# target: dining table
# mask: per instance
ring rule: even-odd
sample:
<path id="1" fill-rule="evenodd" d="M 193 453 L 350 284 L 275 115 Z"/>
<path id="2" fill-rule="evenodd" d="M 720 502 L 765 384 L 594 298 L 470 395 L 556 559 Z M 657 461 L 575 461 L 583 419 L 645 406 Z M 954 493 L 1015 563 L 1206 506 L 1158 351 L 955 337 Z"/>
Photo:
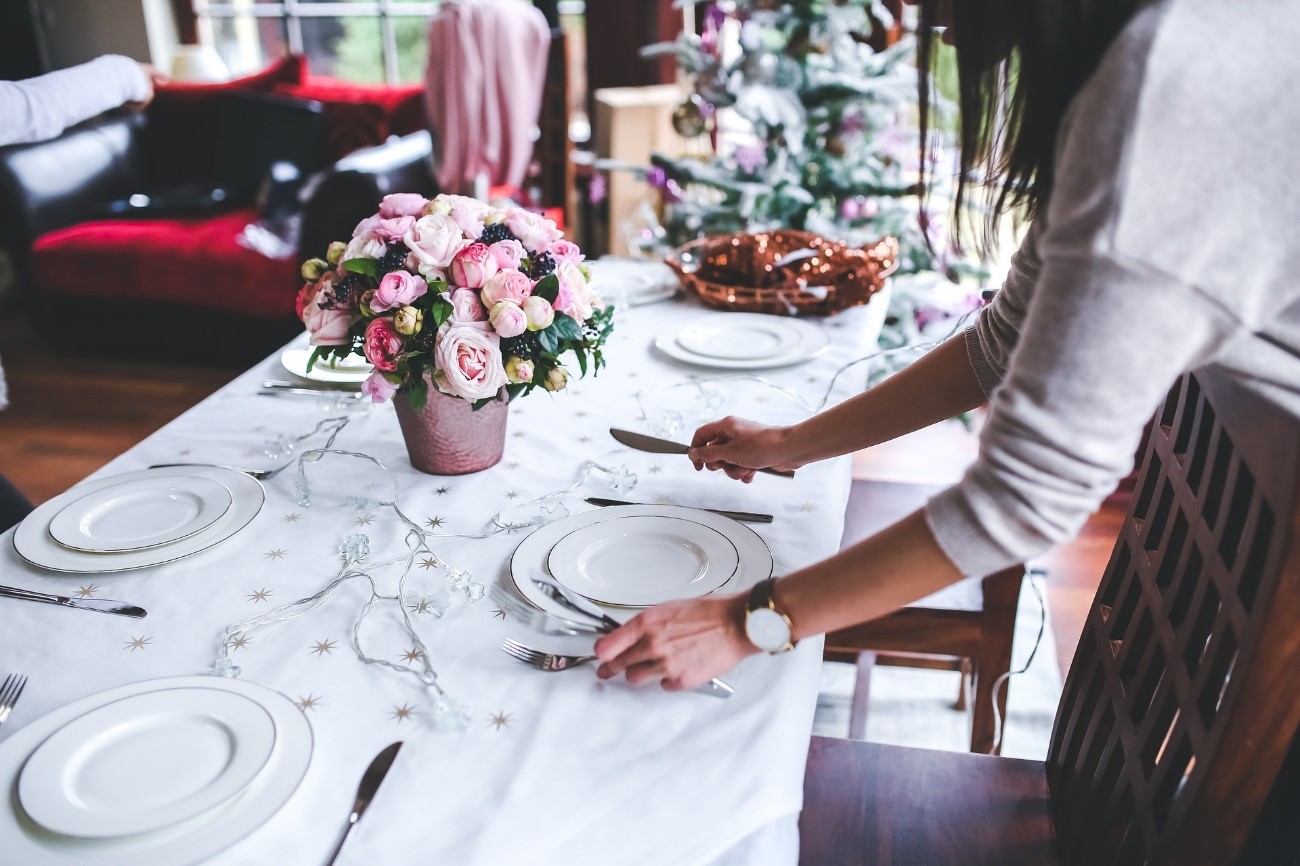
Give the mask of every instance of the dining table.
<path id="1" fill-rule="evenodd" d="M 405 743 L 338 860 L 342 864 L 746 864 L 794 864 L 798 858 L 798 817 L 822 660 L 821 638 L 805 638 L 788 654 L 751 656 L 722 677 L 735 692 L 730 698 L 598 678 L 591 663 L 555 673 L 536 670 L 502 652 L 503 640 L 537 641 L 520 607 L 504 600 L 512 554 L 536 524 L 591 508 L 585 497 L 769 513 L 773 521 L 752 526 L 772 553 L 774 575 L 786 574 L 838 550 L 850 484 L 849 457 L 807 465 L 790 478 L 761 475 L 744 485 L 715 472 L 697 472 L 685 456 L 634 451 L 610 437 L 612 426 L 687 442 L 698 424 L 728 414 L 787 424 L 862 390 L 871 364 L 846 365 L 875 351 L 884 300 L 807 323 L 827 336 L 827 349 L 804 362 L 773 369 L 714 369 L 682 363 L 653 345 L 686 324 L 731 315 L 678 298 L 619 310 L 599 374 L 572 378 L 566 391 L 534 393 L 510 404 L 504 458 L 492 468 L 462 476 L 430 476 L 411 468 L 393 408 L 341 394 L 262 393 L 264 381 L 285 378 L 278 351 L 94 473 L 88 482 L 165 463 L 204 463 L 251 468 L 287 468 L 262 481 L 266 501 L 243 529 L 224 542 L 170 563 L 114 573 L 58 573 L 25 562 L 7 536 L 0 545 L 0 584 L 79 598 L 118 599 L 148 609 L 142 620 L 0 597 L 0 670 L 26 674 L 27 689 L 0 733 L 0 747 L 41 717 L 92 694 L 157 678 L 211 674 L 259 684 L 288 697 L 310 725 L 310 763 L 291 797 L 255 828 L 203 861 L 222 864 L 319 864 L 329 858 L 371 757 L 395 740 Z M 322 591 L 361 542 L 363 566 L 401 556 L 411 528 L 383 504 L 395 486 L 396 505 L 427 534 L 436 556 L 415 562 L 398 596 L 399 568 L 378 564 L 362 578 L 343 581 L 314 605 L 240 633 L 227 629 Z M 446 605 L 432 603 L 449 564 L 468 587 Z M 312 430 L 341 418 L 330 453 L 298 463 L 303 452 L 325 444 Z M 425 682 L 406 674 L 428 661 L 454 711 Z M 405 615 L 425 648 L 414 647 L 401 623 Z"/>

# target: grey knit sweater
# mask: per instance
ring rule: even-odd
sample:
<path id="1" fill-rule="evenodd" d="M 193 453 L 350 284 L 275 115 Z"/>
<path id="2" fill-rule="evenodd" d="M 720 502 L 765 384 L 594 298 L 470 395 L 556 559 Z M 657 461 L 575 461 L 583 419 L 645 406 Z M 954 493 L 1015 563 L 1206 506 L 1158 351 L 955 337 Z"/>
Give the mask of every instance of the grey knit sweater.
<path id="1" fill-rule="evenodd" d="M 1060 131 L 1053 193 L 1017 253 L 1005 284 L 966 336 L 970 360 L 991 402 L 978 459 L 961 482 L 928 503 L 926 517 L 941 548 L 967 576 L 983 575 L 1031 557 L 1072 536 L 1131 467 L 1141 431 L 1174 380 L 1185 371 L 1213 365 L 1300 416 L 1300 5 L 1284 0 L 1158 0 L 1140 9 L 1071 105 Z"/>

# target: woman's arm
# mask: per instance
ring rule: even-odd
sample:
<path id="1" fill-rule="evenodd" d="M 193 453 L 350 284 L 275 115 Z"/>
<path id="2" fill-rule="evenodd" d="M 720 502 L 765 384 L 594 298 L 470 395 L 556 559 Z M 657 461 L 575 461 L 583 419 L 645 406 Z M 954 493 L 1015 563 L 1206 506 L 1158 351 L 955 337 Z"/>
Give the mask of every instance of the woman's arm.
<path id="1" fill-rule="evenodd" d="M 20 82 L 0 82 L 0 145 L 37 142 L 57 137 L 68 127 L 129 102 L 144 103 L 151 98 L 155 76 L 149 68 L 128 58 L 115 55 L 105 55 L 87 63 Z"/>

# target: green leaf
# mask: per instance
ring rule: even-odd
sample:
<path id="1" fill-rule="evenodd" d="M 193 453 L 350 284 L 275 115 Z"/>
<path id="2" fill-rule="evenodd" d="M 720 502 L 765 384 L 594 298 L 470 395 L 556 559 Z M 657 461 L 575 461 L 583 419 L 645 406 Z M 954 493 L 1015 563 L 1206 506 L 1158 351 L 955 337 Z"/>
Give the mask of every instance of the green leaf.
<path id="1" fill-rule="evenodd" d="M 580 376 L 585 377 L 587 372 L 587 359 L 585 351 L 577 350 L 575 353 L 580 370 Z"/>
<path id="2" fill-rule="evenodd" d="M 553 327 L 549 327 L 542 331 L 538 332 L 538 339 L 540 347 L 547 353 L 554 354 L 559 351 L 559 337 L 555 332 Z"/>
<path id="3" fill-rule="evenodd" d="M 422 378 L 414 380 L 406 394 L 406 398 L 411 409 L 417 411 L 423 409 L 426 405 L 428 396 L 427 389 L 427 383 Z"/>
<path id="4" fill-rule="evenodd" d="M 553 332 L 558 339 L 567 340 L 581 340 L 581 325 L 574 319 L 565 314 L 557 313 L 553 322 L 543 333 Z"/>
<path id="5" fill-rule="evenodd" d="M 376 259 L 362 258 L 354 258 L 342 262 L 342 268 L 348 271 L 364 275 L 373 278 L 379 278 L 379 263 Z"/>
<path id="6" fill-rule="evenodd" d="M 430 316 L 432 320 L 432 327 L 436 330 L 449 319 L 453 311 L 453 306 L 450 302 L 440 298 L 433 305 L 430 311 Z M 424 327 L 426 328 L 430 327 L 430 322 L 426 321 Z"/>
<path id="7" fill-rule="evenodd" d="M 553 274 L 549 274 L 537 283 L 533 290 L 532 295 L 541 297 L 549 302 L 554 303 L 558 297 L 559 287 L 559 279 Z"/>
<path id="8" fill-rule="evenodd" d="M 477 411 L 497 399 L 494 395 L 491 397 L 487 397 L 473 402 L 471 406 L 472 411 Z"/>
<path id="9" fill-rule="evenodd" d="M 316 346 L 313 350 L 310 356 L 306 369 L 307 372 L 311 372 L 317 360 L 323 356 L 327 350 L 327 347 Z"/>

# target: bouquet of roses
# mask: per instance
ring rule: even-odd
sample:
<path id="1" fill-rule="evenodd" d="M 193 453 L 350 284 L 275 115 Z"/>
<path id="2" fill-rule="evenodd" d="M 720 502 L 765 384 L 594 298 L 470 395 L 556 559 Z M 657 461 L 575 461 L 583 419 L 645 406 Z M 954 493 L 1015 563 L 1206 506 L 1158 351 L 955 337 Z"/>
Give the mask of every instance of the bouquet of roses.
<path id="1" fill-rule="evenodd" d="M 475 409 L 496 397 L 503 386 L 514 399 L 539 386 L 551 392 L 565 389 L 569 375 L 559 356 L 572 351 L 582 374 L 603 367 L 601 347 L 612 328 L 612 308 L 606 308 L 592 291 L 590 273 L 578 246 L 565 240 L 553 221 L 520 208 L 497 209 L 473 198 L 443 194 L 429 200 L 415 193 L 386 195 L 377 213 L 358 224 L 350 241 L 331 243 L 326 259 L 310 259 L 301 268 L 306 283 L 298 293 L 296 308 L 315 347 L 310 364 L 360 353 L 375 367 L 362 389 L 376 403 L 402 393 L 416 410 L 426 403 L 428 381 L 444 393 L 471 402 Z"/>

